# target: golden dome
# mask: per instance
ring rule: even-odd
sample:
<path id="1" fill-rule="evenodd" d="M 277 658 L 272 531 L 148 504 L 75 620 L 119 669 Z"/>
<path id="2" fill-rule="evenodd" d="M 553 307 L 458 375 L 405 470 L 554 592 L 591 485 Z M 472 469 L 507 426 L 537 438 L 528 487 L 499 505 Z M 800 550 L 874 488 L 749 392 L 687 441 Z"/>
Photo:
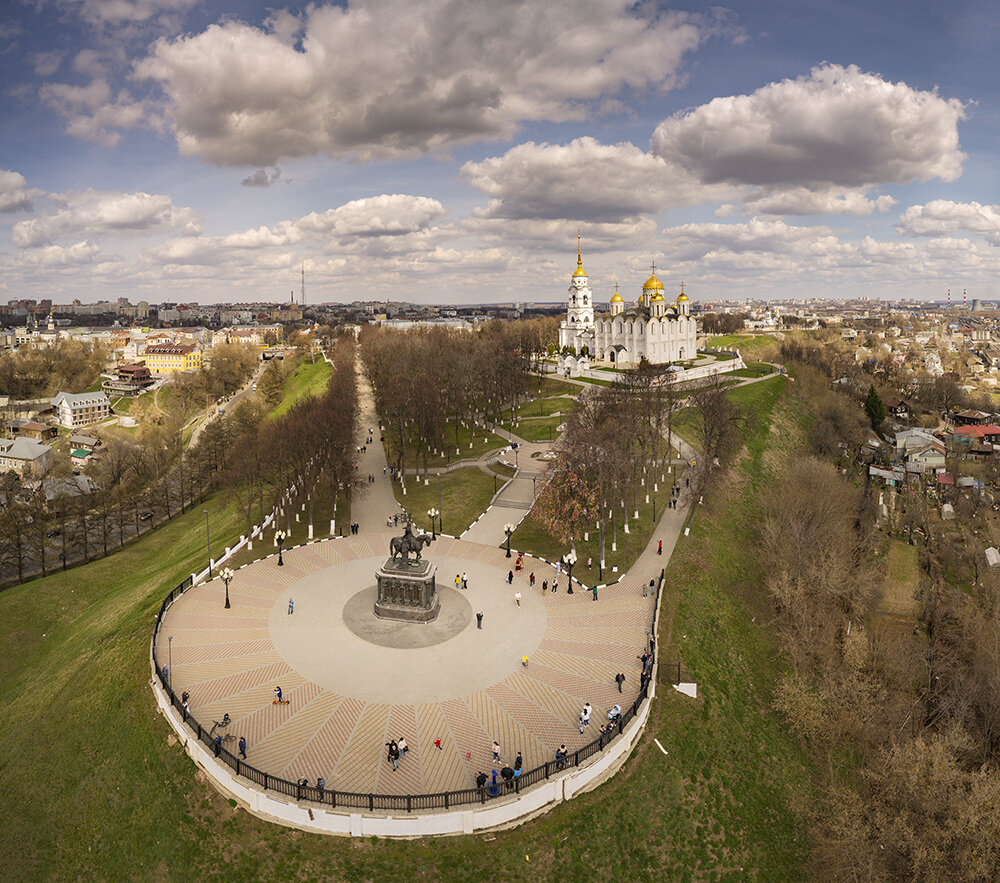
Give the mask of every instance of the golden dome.
<path id="1" fill-rule="evenodd" d="M 689 299 L 684 292 L 684 284 L 682 281 L 681 286 L 681 292 L 677 298 L 677 302 L 689 302 Z"/>
<path id="2" fill-rule="evenodd" d="M 650 302 L 664 302 L 664 297 L 658 292 L 650 298 Z M 662 283 L 661 286 L 662 288 Z"/>
<path id="3" fill-rule="evenodd" d="M 615 294 L 611 297 L 610 301 L 613 303 L 622 303 L 625 301 L 620 294 L 616 290 Z"/>
<path id="4" fill-rule="evenodd" d="M 643 286 L 643 291 L 652 290 L 656 290 L 660 291 L 664 290 L 664 284 L 655 276 L 655 263 L 651 265 L 652 274 Z"/>

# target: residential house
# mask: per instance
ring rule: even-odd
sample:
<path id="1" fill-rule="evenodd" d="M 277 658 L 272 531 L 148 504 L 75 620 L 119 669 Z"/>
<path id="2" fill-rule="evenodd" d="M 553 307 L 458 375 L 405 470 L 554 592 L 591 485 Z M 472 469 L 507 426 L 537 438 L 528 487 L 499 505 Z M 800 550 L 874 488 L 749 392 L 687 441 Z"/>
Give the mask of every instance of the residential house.
<path id="1" fill-rule="evenodd" d="M 104 392 L 74 394 L 61 392 L 51 402 L 60 425 L 71 428 L 91 424 L 106 418 L 110 415 L 110 402 Z"/>
<path id="2" fill-rule="evenodd" d="M 908 404 L 902 399 L 888 399 L 884 402 L 887 413 L 896 419 L 902 421 L 909 422 L 912 417 L 912 410 Z"/>
<path id="3" fill-rule="evenodd" d="M 36 472 L 43 472 L 48 466 L 52 448 L 33 439 L 19 437 L 15 439 L 0 439 L 0 472 L 14 471 L 23 476 L 30 467 Z"/>
<path id="4" fill-rule="evenodd" d="M 70 439 L 70 447 L 74 449 L 80 449 L 88 452 L 92 451 L 101 444 L 100 439 L 78 434 L 74 434 Z"/>
<path id="5" fill-rule="evenodd" d="M 895 439 L 896 453 L 901 456 L 906 454 L 910 449 L 915 447 L 933 443 L 941 444 L 940 440 L 927 430 L 919 429 L 908 429 L 900 432 L 896 434 Z"/>
<path id="6" fill-rule="evenodd" d="M 990 415 L 984 412 L 972 409 L 957 412 L 953 415 L 953 419 L 956 426 L 963 426 L 984 425 L 988 423 L 990 419 Z"/>
<path id="7" fill-rule="evenodd" d="M 149 368 L 143 364 L 122 364 L 117 367 L 115 378 L 103 381 L 102 387 L 109 396 L 118 396 L 135 397 L 154 382 Z"/>
<path id="8" fill-rule="evenodd" d="M 32 421 L 28 421 L 20 425 L 16 432 L 16 436 L 30 438 L 39 441 L 46 441 L 57 436 L 59 430 L 54 426 L 49 426 Z"/>
<path id="9" fill-rule="evenodd" d="M 931 443 L 916 445 L 907 449 L 906 454 L 907 463 L 921 463 L 925 469 L 945 469 L 946 450 L 944 444 L 936 440 Z"/>
<path id="10" fill-rule="evenodd" d="M 67 478 L 47 478 L 40 483 L 47 502 L 62 497 L 73 497 L 88 496 L 96 490 L 96 486 L 90 478 L 84 475 L 80 475 Z"/>

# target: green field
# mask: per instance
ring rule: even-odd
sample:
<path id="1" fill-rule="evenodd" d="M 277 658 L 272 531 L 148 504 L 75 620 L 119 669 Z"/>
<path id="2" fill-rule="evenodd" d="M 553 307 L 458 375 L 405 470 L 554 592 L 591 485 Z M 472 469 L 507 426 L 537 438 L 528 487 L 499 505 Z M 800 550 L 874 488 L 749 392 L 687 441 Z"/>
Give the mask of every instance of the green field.
<path id="1" fill-rule="evenodd" d="M 555 416 L 553 417 L 534 418 L 522 420 L 515 426 L 508 421 L 502 424 L 500 428 L 505 435 L 511 432 L 516 436 L 521 438 L 528 442 L 538 442 L 554 440 L 559 437 L 558 427 L 562 425 L 568 420 L 568 416 Z"/>
<path id="2" fill-rule="evenodd" d="M 453 422 L 449 421 L 448 425 L 443 430 L 443 447 L 436 452 L 432 450 L 426 452 L 426 464 L 428 468 L 444 467 L 453 461 L 467 459 L 477 459 L 487 452 L 504 447 L 509 443 L 507 439 L 478 425 L 473 429 L 460 423 L 457 434 L 457 454 L 456 450 L 456 434 Z M 411 438 L 407 446 L 405 460 L 407 469 L 415 468 L 416 458 L 415 446 Z M 391 433 L 385 439 L 387 459 L 391 463 L 396 463 L 396 446 Z M 416 468 L 424 469 L 425 463 L 422 454 Z"/>
<path id="3" fill-rule="evenodd" d="M 319 359 L 315 362 L 309 362 L 301 359 L 290 375 L 285 379 L 282 400 L 271 413 L 271 417 L 281 416 L 292 408 L 295 404 L 308 398 L 322 394 L 328 384 L 331 367 L 325 360 Z"/>
<path id="4" fill-rule="evenodd" d="M 731 334 L 711 337 L 707 339 L 706 346 L 712 348 L 733 348 L 738 350 L 742 353 L 763 349 L 776 343 L 775 338 L 767 335 L 745 334 Z"/>
<path id="5" fill-rule="evenodd" d="M 577 403 L 574 398 L 567 396 L 546 398 L 539 398 L 523 404 L 516 409 L 516 415 L 518 419 L 549 416 L 553 414 L 560 413 L 565 415 L 571 413 L 575 408 Z"/>
<path id="6" fill-rule="evenodd" d="M 429 476 L 429 484 L 425 484 L 423 478 L 408 477 L 406 488 L 407 494 L 403 495 L 398 483 L 393 483 L 396 499 L 410 513 L 418 526 L 428 531 L 432 528 L 426 513 L 431 507 L 442 512 L 443 532 L 456 536 L 464 532 L 477 517 L 487 508 L 494 494 L 494 488 L 502 485 L 503 480 L 487 474 L 475 467 L 460 469 L 439 477 L 435 475 Z"/>

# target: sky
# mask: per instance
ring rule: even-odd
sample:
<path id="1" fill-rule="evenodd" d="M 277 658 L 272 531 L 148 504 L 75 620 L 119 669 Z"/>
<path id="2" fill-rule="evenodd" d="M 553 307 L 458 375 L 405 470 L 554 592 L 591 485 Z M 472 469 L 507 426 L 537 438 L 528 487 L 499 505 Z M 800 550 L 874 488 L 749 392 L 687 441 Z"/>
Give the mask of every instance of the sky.
<path id="1" fill-rule="evenodd" d="M 1000 64 L 1000 6 L 993 0 L 740 0 L 719 6 L 611 0 L 359 0 L 286 5 L 202 0 L 5 0 L 0 10 L 0 300 L 212 302 L 299 301 L 303 268 L 307 303 L 402 300 L 420 303 L 557 302 L 565 299 L 580 237 L 595 300 L 606 301 L 618 285 L 627 302 L 636 299 L 653 263 L 669 294 L 684 288 L 693 301 L 750 298 L 961 298 L 1000 299 Z"/>

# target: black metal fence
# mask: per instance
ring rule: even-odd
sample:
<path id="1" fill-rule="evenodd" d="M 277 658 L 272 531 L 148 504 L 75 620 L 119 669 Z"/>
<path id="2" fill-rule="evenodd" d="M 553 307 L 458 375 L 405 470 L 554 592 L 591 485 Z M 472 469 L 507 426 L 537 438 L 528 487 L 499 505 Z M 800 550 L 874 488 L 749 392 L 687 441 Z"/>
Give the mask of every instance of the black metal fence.
<path id="1" fill-rule="evenodd" d="M 543 781 L 569 767 L 577 767 L 606 748 L 612 741 L 620 736 L 626 726 L 637 714 L 649 691 L 649 679 L 643 678 L 636 698 L 594 741 L 560 759 L 551 760 L 506 782 L 489 783 L 483 787 L 428 794 L 398 795 L 347 792 L 299 784 L 271 775 L 252 766 L 227 750 L 219 739 L 194 718 L 171 688 L 169 674 L 157 658 L 157 638 L 164 614 L 173 601 L 193 586 L 193 580 L 189 576 L 166 596 L 157 615 L 153 636 L 153 659 L 156 676 L 169 698 L 172 706 L 180 712 L 182 719 L 196 738 L 239 775 L 253 782 L 265 790 L 274 791 L 299 801 L 307 800 L 333 808 L 411 812 L 432 809 L 442 809 L 471 804 L 485 804 L 488 800 L 519 793 L 526 788 Z M 659 604 L 664 575 L 661 569 L 654 602 L 654 625 Z M 655 643 L 645 649 L 655 651 Z"/>

